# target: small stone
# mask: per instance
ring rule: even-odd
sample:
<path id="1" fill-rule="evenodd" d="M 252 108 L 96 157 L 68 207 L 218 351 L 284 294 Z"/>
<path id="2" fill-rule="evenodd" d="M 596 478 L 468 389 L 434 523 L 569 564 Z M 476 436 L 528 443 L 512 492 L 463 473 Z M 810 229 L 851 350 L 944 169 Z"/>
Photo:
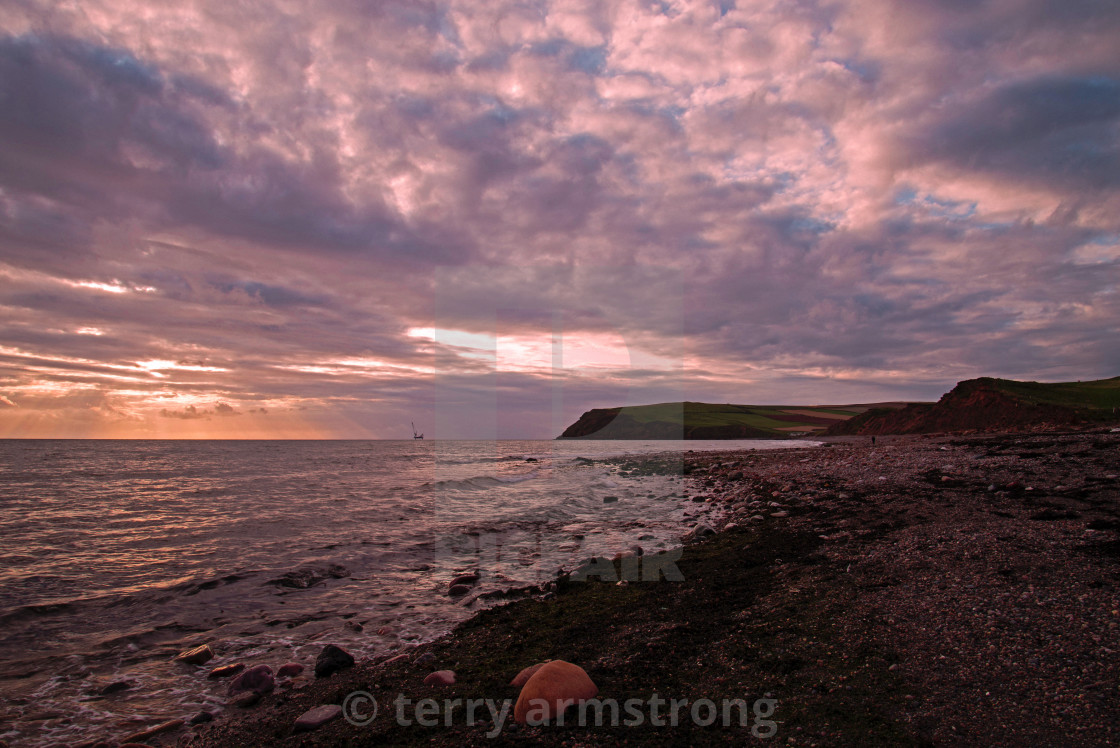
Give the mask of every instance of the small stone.
<path id="1" fill-rule="evenodd" d="M 183 651 L 172 660 L 178 662 L 182 662 L 186 664 L 199 665 L 203 664 L 213 658 L 214 654 L 207 643 L 189 650 Z"/>
<path id="2" fill-rule="evenodd" d="M 353 666 L 355 662 L 353 656 L 336 645 L 327 644 L 316 659 L 315 670 L 316 677 L 327 677 L 340 670 Z"/>
<path id="3" fill-rule="evenodd" d="M 361 623 L 354 621 L 347 621 L 345 625 L 350 630 L 358 633 L 363 632 L 364 628 Z"/>
<path id="4" fill-rule="evenodd" d="M 295 732 L 308 731 L 316 729 L 324 724 L 336 719 L 342 715 L 342 707 L 338 705 L 324 705 L 312 709 L 306 712 L 297 719 L 294 726 Z"/>
<path id="5" fill-rule="evenodd" d="M 211 712 L 203 711 L 194 716 L 189 720 L 189 724 L 196 725 L 210 722 L 214 720 L 214 716 Z"/>
<path id="6" fill-rule="evenodd" d="M 277 672 L 278 677 L 292 678 L 299 675 L 304 671 L 304 666 L 299 663 L 286 663 L 279 668 Z"/>
<path id="7" fill-rule="evenodd" d="M 414 662 L 415 665 L 420 666 L 426 665 L 434 661 L 436 658 L 435 654 L 428 652 L 423 654 L 416 658 Z"/>
<path id="8" fill-rule="evenodd" d="M 430 673 L 423 681 L 425 685 L 431 685 L 447 686 L 455 684 L 455 675 L 453 671 L 449 670 L 441 670 Z"/>
<path id="9" fill-rule="evenodd" d="M 777 511 L 779 512 L 774 512 L 770 514 L 771 517 L 776 518 L 781 518 L 788 517 L 789 513 L 786 511 Z"/>
<path id="10" fill-rule="evenodd" d="M 617 502 L 619 497 L 615 496 L 606 496 L 602 499 L 604 504 Z"/>
<path id="11" fill-rule="evenodd" d="M 246 691 L 257 693 L 258 695 L 271 692 L 275 686 L 275 680 L 271 668 L 267 665 L 259 665 L 248 669 L 236 677 L 230 684 L 227 692 L 230 697 Z"/>
<path id="12" fill-rule="evenodd" d="M 233 663 L 212 669 L 208 675 L 208 678 L 214 679 L 228 677 L 235 675 L 243 671 L 246 667 L 244 663 Z"/>

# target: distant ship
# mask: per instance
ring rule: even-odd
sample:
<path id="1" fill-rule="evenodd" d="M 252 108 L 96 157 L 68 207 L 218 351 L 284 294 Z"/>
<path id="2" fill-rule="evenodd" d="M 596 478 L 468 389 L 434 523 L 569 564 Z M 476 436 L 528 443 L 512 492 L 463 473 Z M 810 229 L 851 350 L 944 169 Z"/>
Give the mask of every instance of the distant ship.
<path id="1" fill-rule="evenodd" d="M 410 422 L 412 426 L 413 434 L 413 439 L 423 439 L 424 435 L 416 431 L 414 422 Z"/>

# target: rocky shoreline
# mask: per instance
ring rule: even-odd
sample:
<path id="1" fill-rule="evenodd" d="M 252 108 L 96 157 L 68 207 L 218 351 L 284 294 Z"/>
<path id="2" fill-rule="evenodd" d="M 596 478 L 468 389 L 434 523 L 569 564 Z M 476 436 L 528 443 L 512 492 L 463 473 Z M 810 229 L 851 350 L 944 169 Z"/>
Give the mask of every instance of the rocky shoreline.
<path id="1" fill-rule="evenodd" d="M 1120 743 L 1120 434 L 1105 428 L 1091 431 L 878 439 L 843 439 L 807 450 L 706 452 L 685 455 L 690 500 L 722 509 L 719 526 L 693 528 L 675 565 L 683 581 L 640 581 L 641 557 L 634 553 L 595 566 L 586 581 L 563 576 L 549 593 L 480 612 L 447 636 L 380 662 L 360 662 L 317 679 L 308 667 L 245 708 L 231 707 L 212 723 L 170 728 L 144 744 L 205 746 L 470 745 L 542 743 L 548 745 L 713 745 L 749 743 L 795 745 L 1099 745 Z M 516 701 L 520 690 L 510 682 L 523 668 L 549 660 L 565 660 L 582 668 L 598 688 L 598 698 L 640 705 L 645 718 L 625 724 L 529 726 L 482 705 L 468 725 L 467 700 Z M 365 692 L 381 706 L 376 718 L 361 727 L 338 717 L 354 692 Z M 650 703 L 658 698 L 685 703 L 677 726 L 657 724 Z M 726 725 L 694 706 L 737 700 L 746 706 Z M 461 705 L 424 720 L 406 707 L 424 699 Z"/>

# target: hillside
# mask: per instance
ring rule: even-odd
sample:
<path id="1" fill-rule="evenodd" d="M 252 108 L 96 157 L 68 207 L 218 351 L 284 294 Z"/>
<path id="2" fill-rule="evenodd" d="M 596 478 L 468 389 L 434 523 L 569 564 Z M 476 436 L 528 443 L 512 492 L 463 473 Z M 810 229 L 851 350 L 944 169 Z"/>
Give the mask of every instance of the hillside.
<path id="1" fill-rule="evenodd" d="M 677 402 L 649 405 L 589 410 L 564 431 L 560 438 L 621 439 L 785 439 L 823 433 L 831 426 L 859 415 L 870 409 L 890 410 L 903 407 L 906 403 L 889 403 L 830 406 L 766 406 Z"/>
<path id="2" fill-rule="evenodd" d="M 831 425 L 824 433 L 828 435 L 868 435 L 970 431 L 1015 431 L 1049 427 L 1067 427 L 1087 423 L 1120 421 L 1120 377 L 1083 382 L 1048 383 L 1026 382 L 985 377 L 962 381 L 935 404 L 909 404 L 905 408 L 888 410 L 870 409 L 851 419 Z"/>

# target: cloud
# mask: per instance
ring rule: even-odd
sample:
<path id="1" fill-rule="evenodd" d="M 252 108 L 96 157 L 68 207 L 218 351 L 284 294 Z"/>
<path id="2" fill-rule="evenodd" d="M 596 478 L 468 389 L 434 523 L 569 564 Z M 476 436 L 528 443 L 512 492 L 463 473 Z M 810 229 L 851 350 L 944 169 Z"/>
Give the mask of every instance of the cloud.
<path id="1" fill-rule="evenodd" d="M 199 429 L 308 415 L 284 433 L 390 436 L 443 401 L 463 404 L 463 419 L 443 426 L 462 437 L 498 399 L 503 434 L 550 436 L 554 393 L 573 416 L 587 407 L 664 399 L 815 401 L 935 396 L 961 378 L 980 375 L 1079 379 L 1116 374 L 1120 270 L 1120 68 L 1115 55 L 1120 9 L 1090 0 L 754 2 L 365 2 L 267 4 L 210 0 L 140 12 L 132 4 L 91 0 L 80 7 L 29 1 L 6 11 L 0 57 L 0 382 L 18 408 L 163 428 Z M 607 360 L 632 360 L 630 367 L 549 368 L 556 331 L 572 342 L 623 340 Z M 452 342 L 456 335 L 490 336 L 519 350 L 491 357 Z M 409 331 L 440 328 L 434 340 Z"/>
<path id="2" fill-rule="evenodd" d="M 188 405 L 183 410 L 160 409 L 160 416 L 167 418 L 172 418 L 186 420 L 203 419 L 207 419 L 213 416 L 224 417 L 242 415 L 228 404 L 219 402 L 211 410 L 201 409 L 194 405 Z"/>

